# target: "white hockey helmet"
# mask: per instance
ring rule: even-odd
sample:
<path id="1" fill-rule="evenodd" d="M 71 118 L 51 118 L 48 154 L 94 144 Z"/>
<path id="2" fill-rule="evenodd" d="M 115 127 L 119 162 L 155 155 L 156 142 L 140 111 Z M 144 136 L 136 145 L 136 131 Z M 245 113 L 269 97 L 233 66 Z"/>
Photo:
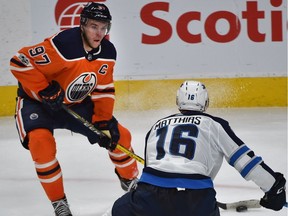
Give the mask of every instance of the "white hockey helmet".
<path id="1" fill-rule="evenodd" d="M 181 110 L 187 110 L 205 112 L 209 105 L 209 99 L 208 92 L 205 86 L 205 85 L 200 82 L 196 81 L 186 81 L 181 84 L 181 85 L 177 92 L 176 103 L 180 111 Z"/>

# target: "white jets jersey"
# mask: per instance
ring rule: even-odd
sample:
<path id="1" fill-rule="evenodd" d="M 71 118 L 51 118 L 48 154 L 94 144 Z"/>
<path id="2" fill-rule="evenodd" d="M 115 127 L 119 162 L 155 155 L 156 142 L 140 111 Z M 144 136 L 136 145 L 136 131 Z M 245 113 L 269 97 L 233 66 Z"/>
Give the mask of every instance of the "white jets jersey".
<path id="1" fill-rule="evenodd" d="M 222 164 L 224 156 L 230 165 L 234 167 L 246 180 L 252 180 L 264 191 L 268 191 L 272 186 L 275 181 L 274 172 L 263 162 L 262 158 L 255 155 L 253 151 L 248 148 L 242 140 L 237 137 L 230 127 L 228 122 L 220 118 L 199 112 L 191 112 L 189 115 L 177 114 L 164 118 L 156 122 L 146 136 L 145 161 L 145 166 L 140 181 L 164 187 L 200 188 L 213 187 L 211 183 L 217 174 Z M 207 184 L 203 185 L 204 180 Z M 208 184 L 209 179 L 212 180 Z"/>

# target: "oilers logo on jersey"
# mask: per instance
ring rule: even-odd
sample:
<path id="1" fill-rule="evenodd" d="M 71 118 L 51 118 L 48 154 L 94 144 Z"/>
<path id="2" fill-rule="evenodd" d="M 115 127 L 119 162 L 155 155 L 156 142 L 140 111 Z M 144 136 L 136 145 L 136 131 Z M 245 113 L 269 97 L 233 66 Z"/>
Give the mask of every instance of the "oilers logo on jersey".
<path id="1" fill-rule="evenodd" d="M 66 93 L 66 96 L 70 103 L 71 102 L 80 101 L 84 99 L 89 94 L 92 92 L 96 85 L 97 81 L 95 73 L 91 72 L 87 72 L 83 73 L 75 79 L 68 85 Z"/>

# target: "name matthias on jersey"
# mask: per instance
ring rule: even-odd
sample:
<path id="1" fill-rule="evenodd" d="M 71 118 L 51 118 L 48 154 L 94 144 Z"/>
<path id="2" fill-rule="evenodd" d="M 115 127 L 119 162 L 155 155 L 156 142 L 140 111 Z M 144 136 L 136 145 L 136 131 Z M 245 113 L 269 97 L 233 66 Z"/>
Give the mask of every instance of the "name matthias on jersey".
<path id="1" fill-rule="evenodd" d="M 68 85 L 66 94 L 67 98 L 70 102 L 81 101 L 91 93 L 95 87 L 97 82 L 97 79 L 95 73 L 91 72 L 85 72 L 87 73 L 83 73 L 79 76 L 73 81 Z"/>
<path id="2" fill-rule="evenodd" d="M 162 120 L 158 122 L 154 125 L 153 129 L 156 130 L 160 128 L 164 127 L 171 124 L 191 123 L 192 124 L 199 125 L 201 122 L 201 117 L 199 116 L 175 116 L 177 117 L 173 117 L 166 119 Z"/>

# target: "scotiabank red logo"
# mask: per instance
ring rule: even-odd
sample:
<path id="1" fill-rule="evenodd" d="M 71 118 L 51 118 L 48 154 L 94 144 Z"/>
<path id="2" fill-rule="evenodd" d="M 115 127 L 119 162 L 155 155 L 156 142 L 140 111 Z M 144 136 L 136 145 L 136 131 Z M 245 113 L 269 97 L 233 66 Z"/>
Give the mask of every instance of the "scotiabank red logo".
<path id="1" fill-rule="evenodd" d="M 282 0 L 270 0 L 270 5 L 273 10 L 268 10 L 260 9 L 258 5 L 258 1 L 246 1 L 246 9 L 241 10 L 237 15 L 229 11 L 222 10 L 211 13 L 207 18 L 203 18 L 200 11 L 192 11 L 187 7 L 188 12 L 184 13 L 177 18 L 176 25 L 176 32 L 179 38 L 185 42 L 190 43 L 201 43 L 203 39 L 203 34 L 205 34 L 210 40 L 221 43 L 227 43 L 236 39 L 241 32 L 242 23 L 246 22 L 247 30 L 247 37 L 254 42 L 262 42 L 269 41 L 276 42 L 283 41 L 283 22 L 282 22 L 284 14 L 282 11 L 283 9 Z M 143 33 L 141 39 L 143 44 L 159 44 L 167 42 L 171 37 L 173 33 L 173 27 L 170 22 L 164 19 L 154 16 L 154 12 L 160 11 L 169 13 L 170 6 L 170 2 L 153 2 L 145 5 L 141 10 L 141 18 L 144 23 L 159 30 L 159 35 L 150 35 Z M 269 39 L 266 33 L 261 31 L 259 27 L 261 23 L 264 19 L 270 23 Z M 224 33 L 219 31 L 217 28 L 217 22 L 224 19 L 228 24 L 228 31 Z M 193 24 L 195 21 L 203 25 L 203 31 L 195 30 L 187 28 L 189 24 Z"/>
<path id="2" fill-rule="evenodd" d="M 80 14 L 85 4 L 92 1 L 86 0 L 88 1 L 70 0 L 58 0 L 56 5 L 55 8 L 55 19 L 57 24 L 60 28 L 62 30 L 75 27 L 80 25 Z M 97 1 L 93 1 L 96 2 L 104 2 L 107 0 L 99 0 Z"/>

